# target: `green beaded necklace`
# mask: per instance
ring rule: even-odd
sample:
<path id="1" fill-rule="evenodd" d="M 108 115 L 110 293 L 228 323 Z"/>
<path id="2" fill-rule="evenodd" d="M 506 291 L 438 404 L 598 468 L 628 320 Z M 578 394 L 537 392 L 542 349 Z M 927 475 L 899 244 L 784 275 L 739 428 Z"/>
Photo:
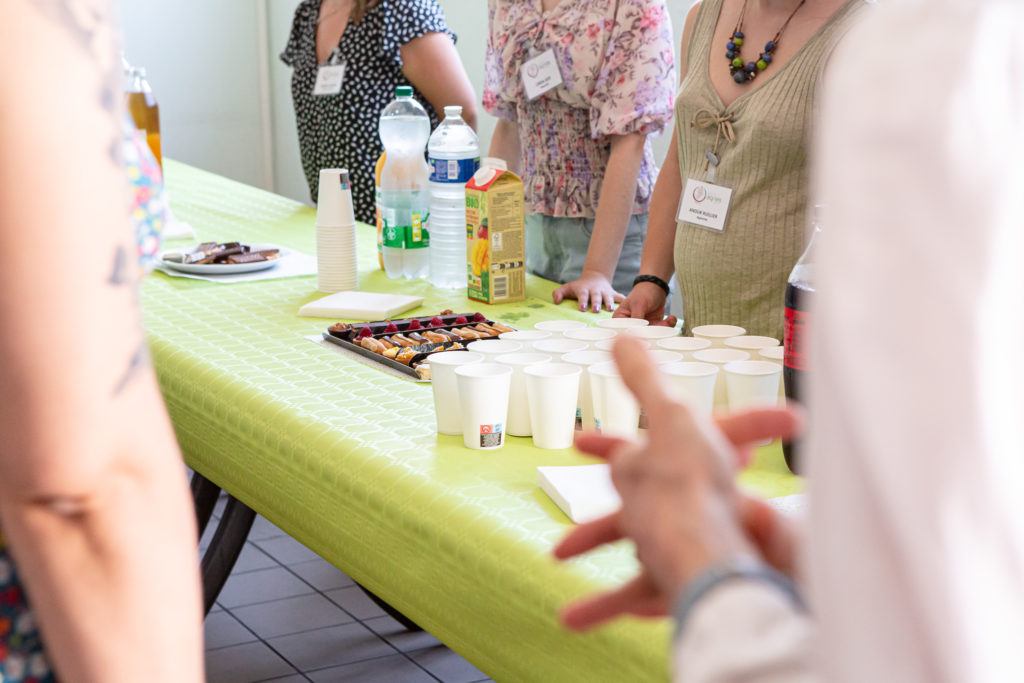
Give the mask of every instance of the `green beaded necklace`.
<path id="1" fill-rule="evenodd" d="M 778 45 L 781 36 L 797 11 L 802 7 L 806 0 L 801 0 L 777 32 L 772 40 L 766 42 L 764 51 L 756 62 L 744 63 L 741 53 L 741 47 L 744 41 L 743 22 L 748 0 L 745 0 L 735 29 L 727 45 L 726 57 L 728 61 L 731 75 L 736 83 L 743 84 L 753 80 L 759 72 L 765 70 L 772 60 L 772 53 Z"/>

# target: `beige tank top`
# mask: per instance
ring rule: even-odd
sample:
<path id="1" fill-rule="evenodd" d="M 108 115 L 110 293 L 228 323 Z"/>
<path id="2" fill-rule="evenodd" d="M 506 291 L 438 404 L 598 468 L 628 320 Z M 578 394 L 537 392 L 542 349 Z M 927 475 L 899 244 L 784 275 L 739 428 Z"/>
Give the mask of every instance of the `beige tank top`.
<path id="1" fill-rule="evenodd" d="M 751 89 L 726 108 L 713 88 L 708 71 L 709 50 L 723 0 L 704 0 L 698 12 L 687 54 L 688 71 L 675 104 L 675 121 L 680 165 L 684 188 L 687 178 L 706 179 L 706 153 L 714 148 L 719 135 L 715 182 L 733 189 L 724 231 L 719 232 L 681 222 L 677 224 L 674 252 L 675 269 L 683 300 L 684 332 L 702 324 L 737 324 L 752 334 L 782 338 L 785 284 L 804 247 L 808 198 L 807 152 L 820 75 L 829 52 L 863 4 L 863 0 L 848 0 L 789 61 L 767 78 L 758 79 Z"/>

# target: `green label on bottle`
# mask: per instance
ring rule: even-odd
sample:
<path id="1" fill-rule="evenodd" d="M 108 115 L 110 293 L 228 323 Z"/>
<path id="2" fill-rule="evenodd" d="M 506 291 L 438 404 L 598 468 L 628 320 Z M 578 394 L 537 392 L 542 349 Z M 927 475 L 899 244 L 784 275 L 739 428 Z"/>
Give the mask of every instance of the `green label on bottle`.
<path id="1" fill-rule="evenodd" d="M 405 249 L 416 249 L 429 247 L 430 243 L 428 226 L 429 214 L 422 216 L 417 213 L 412 213 L 412 225 L 406 227 Z"/>
<path id="2" fill-rule="evenodd" d="M 386 209 L 383 211 L 382 226 L 382 243 L 384 247 L 396 248 L 400 249 L 405 248 L 406 237 L 409 227 L 402 225 L 397 225 L 395 211 Z"/>

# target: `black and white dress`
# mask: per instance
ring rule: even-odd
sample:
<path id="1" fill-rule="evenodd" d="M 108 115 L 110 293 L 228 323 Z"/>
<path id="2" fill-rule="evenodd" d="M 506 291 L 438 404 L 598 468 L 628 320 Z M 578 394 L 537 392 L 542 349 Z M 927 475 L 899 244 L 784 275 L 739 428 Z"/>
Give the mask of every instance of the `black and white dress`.
<path id="1" fill-rule="evenodd" d="M 374 166 L 383 149 L 378 132 L 380 112 L 394 99 L 395 86 L 411 84 L 402 72 L 401 46 L 427 33 L 440 32 L 456 37 L 448 28 L 442 11 L 435 0 L 382 0 L 367 12 L 359 23 L 349 22 L 331 58 L 346 62 L 342 91 L 336 95 L 313 95 L 318 66 L 315 43 L 321 0 L 303 0 L 296 9 L 289 40 L 281 56 L 282 61 L 293 68 L 292 88 L 302 163 L 313 202 L 317 197 L 319 169 L 324 168 L 347 168 L 350 174 L 356 219 L 371 224 L 375 221 L 374 192 Z M 422 94 L 414 90 L 414 96 L 429 113 L 432 128 L 438 124 L 438 116 Z"/>

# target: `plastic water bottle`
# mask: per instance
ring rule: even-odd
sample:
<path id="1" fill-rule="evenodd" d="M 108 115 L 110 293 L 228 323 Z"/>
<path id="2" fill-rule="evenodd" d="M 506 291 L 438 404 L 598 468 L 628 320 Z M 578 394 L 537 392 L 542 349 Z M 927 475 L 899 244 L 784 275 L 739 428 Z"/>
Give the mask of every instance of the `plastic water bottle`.
<path id="1" fill-rule="evenodd" d="M 431 241 L 430 264 L 430 281 L 434 286 L 446 288 L 465 287 L 467 282 L 466 253 L 465 186 L 479 167 L 480 162 L 478 137 L 475 132 L 461 117 L 462 106 L 446 106 L 444 119 L 430 137 L 428 145 L 428 161 L 430 169 L 430 227 Z"/>
<path id="2" fill-rule="evenodd" d="M 423 107 L 413 99 L 411 86 L 397 86 L 395 99 L 383 110 L 379 124 L 379 132 L 386 154 L 381 174 L 381 201 L 384 269 L 388 277 L 422 278 L 428 276 L 430 238 L 428 226 L 429 216 L 429 171 L 425 158 L 425 148 L 430 132 L 429 118 Z"/>

